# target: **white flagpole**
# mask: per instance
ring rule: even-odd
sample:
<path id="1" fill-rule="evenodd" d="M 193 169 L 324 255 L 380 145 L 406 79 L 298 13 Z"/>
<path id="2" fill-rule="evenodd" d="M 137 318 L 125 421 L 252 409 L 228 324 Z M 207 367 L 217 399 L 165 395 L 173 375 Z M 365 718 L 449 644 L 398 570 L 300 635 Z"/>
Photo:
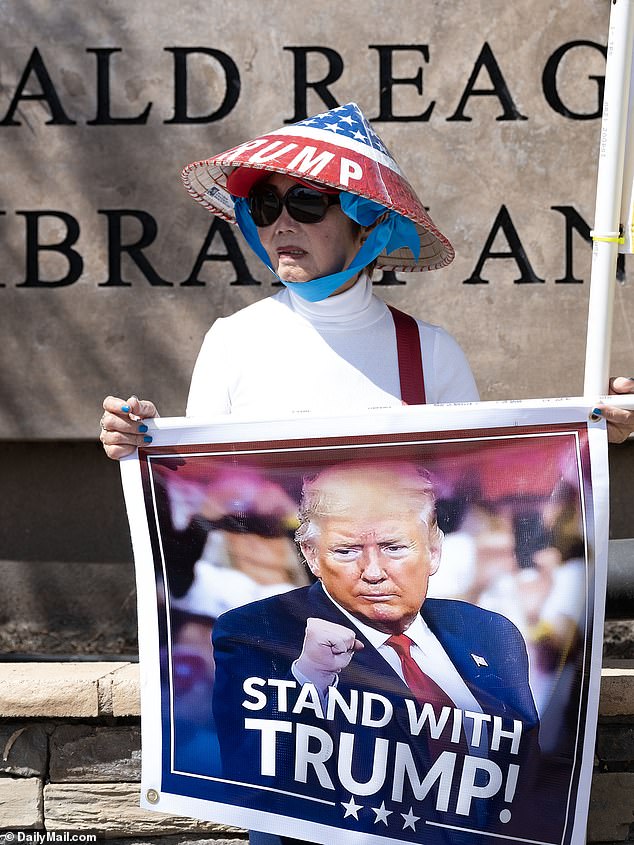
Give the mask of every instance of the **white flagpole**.
<path id="1" fill-rule="evenodd" d="M 593 240 L 593 253 L 587 334 L 584 395 L 593 402 L 608 391 L 613 305 L 616 280 L 616 265 L 619 243 L 623 243 L 621 208 L 623 193 L 624 163 L 632 70 L 632 56 L 634 40 L 634 0 L 612 0 L 606 70 L 603 113 L 601 132 Z"/>

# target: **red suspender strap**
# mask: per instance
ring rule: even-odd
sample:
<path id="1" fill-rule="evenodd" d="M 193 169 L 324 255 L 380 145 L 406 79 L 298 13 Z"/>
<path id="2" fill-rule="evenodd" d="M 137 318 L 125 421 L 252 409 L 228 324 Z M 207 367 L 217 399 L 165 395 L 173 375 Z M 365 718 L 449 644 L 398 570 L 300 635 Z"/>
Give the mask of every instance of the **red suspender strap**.
<path id="1" fill-rule="evenodd" d="M 425 404 L 426 400 L 421 350 L 421 342 L 417 322 L 413 317 L 393 307 L 388 305 L 394 321 L 396 337 L 400 385 L 402 400 L 408 405 Z"/>

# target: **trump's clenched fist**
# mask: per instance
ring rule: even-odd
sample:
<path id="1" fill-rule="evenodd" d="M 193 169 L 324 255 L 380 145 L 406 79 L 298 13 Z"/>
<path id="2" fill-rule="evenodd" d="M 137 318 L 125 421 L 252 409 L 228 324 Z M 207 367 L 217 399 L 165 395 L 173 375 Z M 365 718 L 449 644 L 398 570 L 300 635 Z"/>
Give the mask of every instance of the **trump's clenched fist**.
<path id="1" fill-rule="evenodd" d="M 305 635 L 301 654 L 295 663 L 296 671 L 316 686 L 319 691 L 323 692 L 334 683 L 340 671 L 349 664 L 354 654 L 365 646 L 357 639 L 354 630 L 320 618 L 310 617 L 307 620 Z"/>

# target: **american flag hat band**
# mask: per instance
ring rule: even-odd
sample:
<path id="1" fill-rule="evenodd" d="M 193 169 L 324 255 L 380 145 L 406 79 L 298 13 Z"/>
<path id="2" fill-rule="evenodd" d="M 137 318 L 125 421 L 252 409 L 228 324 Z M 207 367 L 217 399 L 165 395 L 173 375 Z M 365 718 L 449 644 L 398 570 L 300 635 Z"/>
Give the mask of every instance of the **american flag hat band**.
<path id="1" fill-rule="evenodd" d="M 351 103 L 263 135 L 203 161 L 197 161 L 184 168 L 181 174 L 186 190 L 212 213 L 232 223 L 236 222 L 232 195 L 227 189 L 227 179 L 236 168 L 279 173 L 366 197 L 414 221 L 420 242 L 420 253 L 417 260 L 406 246 L 388 254 L 382 253 L 377 260 L 377 268 L 398 271 L 418 271 L 442 268 L 454 259 L 454 251 L 450 242 L 437 228 L 387 148 L 372 128 L 356 104 Z M 247 186 L 258 179 L 233 180 Z"/>

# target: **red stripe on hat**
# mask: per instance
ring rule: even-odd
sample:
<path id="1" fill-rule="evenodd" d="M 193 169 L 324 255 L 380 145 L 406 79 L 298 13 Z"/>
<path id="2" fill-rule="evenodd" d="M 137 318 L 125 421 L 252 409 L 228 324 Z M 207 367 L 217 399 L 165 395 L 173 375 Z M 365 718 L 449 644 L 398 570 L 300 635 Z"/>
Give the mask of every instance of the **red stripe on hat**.
<path id="1" fill-rule="evenodd" d="M 268 170 L 250 168 L 242 166 L 238 166 L 227 176 L 226 183 L 227 190 L 232 196 L 247 198 L 253 186 L 259 182 L 266 180 L 275 174 Z M 340 193 L 338 189 L 330 186 L 299 178 L 291 175 L 290 178 L 299 184 L 326 194 L 335 194 Z"/>

